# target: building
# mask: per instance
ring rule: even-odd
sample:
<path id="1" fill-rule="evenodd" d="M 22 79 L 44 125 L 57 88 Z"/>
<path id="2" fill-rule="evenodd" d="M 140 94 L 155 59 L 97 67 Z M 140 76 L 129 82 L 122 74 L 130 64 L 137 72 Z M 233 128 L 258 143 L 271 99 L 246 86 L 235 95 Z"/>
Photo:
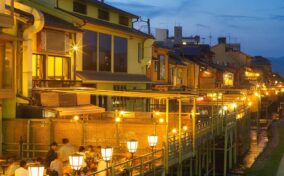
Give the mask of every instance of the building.
<path id="1" fill-rule="evenodd" d="M 245 75 L 245 68 L 251 66 L 252 57 L 248 55 L 241 51 L 241 47 L 240 44 L 236 43 L 228 43 L 226 42 L 226 38 L 222 37 L 221 36 L 218 40 L 218 44 L 214 46 L 211 47 L 211 51 L 214 52 L 214 56 L 213 61 L 214 64 L 224 66 L 230 69 L 231 69 L 231 71 L 234 75 L 234 87 L 238 87 L 247 86 L 244 84 L 248 84 L 247 80 L 244 75 Z M 224 77 L 226 77 L 225 74 Z"/>
<path id="2" fill-rule="evenodd" d="M 11 116 L 15 116 L 16 102 L 15 104 L 16 98 L 16 67 L 17 53 L 16 55 L 17 49 L 17 45 L 21 37 L 17 35 L 16 30 L 16 25 L 20 22 L 14 18 L 14 4 L 5 4 L 5 1 L 1 1 L 0 4 L 0 108 L 1 130 L 2 128 L 2 118 L 6 118 Z"/>
<path id="3" fill-rule="evenodd" d="M 174 29 L 174 36 L 170 37 L 169 38 L 169 34 L 168 29 L 161 29 L 157 28 L 156 31 L 156 36 L 155 34 L 156 41 L 159 45 L 160 46 L 168 48 L 172 48 L 179 47 L 187 45 L 196 45 L 200 44 L 200 36 L 196 35 L 197 36 L 184 37 L 182 31 L 182 27 L 180 26 L 175 26 Z"/>
<path id="4" fill-rule="evenodd" d="M 43 28 L 36 34 L 32 36 L 32 57 L 28 57 L 28 62 L 24 61 L 26 63 L 33 63 L 27 72 L 32 73 L 23 80 L 23 84 L 29 84 L 23 86 L 23 95 L 28 96 L 32 87 L 60 87 L 81 86 L 107 90 L 129 90 L 138 89 L 145 90 L 151 82 L 146 75 L 147 66 L 152 57 L 152 52 L 153 36 L 147 34 L 133 28 L 132 21 L 138 18 L 138 16 L 114 7 L 103 2 L 99 1 L 69 1 L 65 0 L 51 1 L 22 1 L 32 7 L 36 8 L 43 13 L 45 19 Z M 112 110 L 112 101 L 111 97 L 92 97 L 92 103 L 101 105 L 107 109 Z"/>

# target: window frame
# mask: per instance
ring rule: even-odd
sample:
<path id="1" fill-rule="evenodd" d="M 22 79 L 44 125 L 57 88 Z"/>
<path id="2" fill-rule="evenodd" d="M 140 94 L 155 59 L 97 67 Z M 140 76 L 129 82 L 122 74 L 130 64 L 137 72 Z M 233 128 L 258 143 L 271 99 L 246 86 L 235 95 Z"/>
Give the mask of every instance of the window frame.
<path id="1" fill-rule="evenodd" d="M 119 15 L 119 24 L 125 26 L 129 26 L 129 18 L 125 16 L 121 15 Z"/>
<path id="2" fill-rule="evenodd" d="M 110 15 L 109 11 L 102 9 L 98 9 L 98 19 L 108 21 L 110 21 Z"/>
<path id="3" fill-rule="evenodd" d="M 79 13 L 82 14 L 87 15 L 87 5 L 84 3 L 77 0 L 74 0 L 73 3 L 73 12 Z M 79 7 L 74 4 L 80 5 L 82 7 L 79 8 L 78 8 Z M 83 11 L 79 11 L 81 10 L 83 9 L 79 9 L 83 7 L 84 7 Z M 77 10 L 76 8 L 77 7 Z"/>

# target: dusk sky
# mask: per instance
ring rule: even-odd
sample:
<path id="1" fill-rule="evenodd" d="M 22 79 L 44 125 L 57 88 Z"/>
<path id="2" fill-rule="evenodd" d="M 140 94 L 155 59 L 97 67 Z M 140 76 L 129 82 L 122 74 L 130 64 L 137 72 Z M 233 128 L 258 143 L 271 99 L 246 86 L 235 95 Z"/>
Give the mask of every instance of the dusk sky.
<path id="1" fill-rule="evenodd" d="M 199 35 L 205 38 L 206 43 L 210 42 L 209 37 L 211 33 L 212 39 L 212 44 L 216 43 L 217 37 L 222 36 L 230 37 L 230 42 L 240 42 L 242 50 L 251 55 L 262 55 L 268 57 L 277 57 L 284 56 L 284 0 L 144 0 L 140 1 L 134 0 L 106 0 L 107 3 L 131 12 L 146 19 L 149 17 L 151 19 L 152 31 L 154 34 L 156 28 L 168 28 L 170 31 L 170 35 L 173 35 L 173 29 L 174 25 L 179 25 L 183 27 L 183 32 L 184 36 Z"/>

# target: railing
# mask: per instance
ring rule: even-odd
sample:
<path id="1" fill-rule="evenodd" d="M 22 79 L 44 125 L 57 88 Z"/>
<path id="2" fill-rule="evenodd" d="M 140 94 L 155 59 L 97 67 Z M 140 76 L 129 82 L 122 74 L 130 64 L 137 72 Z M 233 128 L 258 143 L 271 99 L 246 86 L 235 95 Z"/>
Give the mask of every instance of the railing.
<path id="1" fill-rule="evenodd" d="M 163 167 L 164 159 L 164 149 L 160 149 L 139 157 L 116 164 L 114 164 L 107 168 L 90 174 L 87 175 L 93 176 L 104 173 L 108 172 L 112 176 L 125 174 L 135 176 L 133 175 L 138 175 L 142 176 L 150 172 L 155 174 L 157 172 L 161 172 Z"/>
<path id="2" fill-rule="evenodd" d="M 177 134 L 169 136 L 168 141 L 168 162 L 172 164 L 176 163 L 177 159 L 181 151 L 181 159 L 183 160 L 192 156 L 193 156 L 195 147 L 199 147 L 203 143 L 223 133 L 226 126 L 231 126 L 236 125 L 237 117 L 237 113 L 243 113 L 244 116 L 248 115 L 250 109 L 243 108 L 238 111 L 225 114 L 215 114 L 210 117 L 202 119 L 196 122 L 195 126 L 196 126 L 195 136 L 194 137 L 192 129 L 181 134 L 181 138 L 180 142 Z M 112 164 L 107 168 L 90 174 L 91 175 L 96 175 L 100 173 L 107 172 L 111 175 L 120 175 L 126 172 L 131 175 L 144 175 L 148 173 L 159 172 L 163 172 L 163 170 L 165 159 L 165 149 L 163 148 L 152 152 L 145 155 L 118 163 Z M 41 144 L 36 144 L 20 142 L 21 143 L 16 143 L 4 144 L 4 151 L 9 152 L 19 152 L 21 158 L 28 158 L 35 157 L 46 152 L 49 146 Z M 5 150 L 6 145 L 13 145 L 12 149 Z"/>
<path id="3" fill-rule="evenodd" d="M 39 87 L 81 87 L 82 85 L 82 81 L 70 80 L 33 80 L 33 86 L 34 88 Z"/>

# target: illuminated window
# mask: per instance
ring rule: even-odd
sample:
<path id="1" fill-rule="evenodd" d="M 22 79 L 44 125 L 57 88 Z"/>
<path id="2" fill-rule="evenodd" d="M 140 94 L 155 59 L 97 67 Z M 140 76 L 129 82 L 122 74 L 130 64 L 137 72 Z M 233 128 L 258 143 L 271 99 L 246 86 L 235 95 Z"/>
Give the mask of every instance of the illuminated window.
<path id="1" fill-rule="evenodd" d="M 233 73 L 224 73 L 223 76 L 223 84 L 226 86 L 233 86 L 234 82 L 234 78 Z"/>
<path id="2" fill-rule="evenodd" d="M 43 60 L 44 56 L 43 55 L 33 54 L 32 59 L 32 75 L 34 79 L 43 79 L 43 71 L 44 73 L 43 66 Z"/>
<path id="3" fill-rule="evenodd" d="M 158 70 L 158 77 L 157 75 L 158 79 L 159 80 L 165 80 L 165 56 L 164 55 L 160 55 L 159 58 L 158 65 L 159 63 Z"/>
<path id="4" fill-rule="evenodd" d="M 48 55 L 47 62 L 47 77 L 48 79 L 61 80 L 66 80 L 70 78 L 70 73 L 69 75 L 70 69 L 69 62 L 70 58 L 65 57 L 49 56 Z"/>

